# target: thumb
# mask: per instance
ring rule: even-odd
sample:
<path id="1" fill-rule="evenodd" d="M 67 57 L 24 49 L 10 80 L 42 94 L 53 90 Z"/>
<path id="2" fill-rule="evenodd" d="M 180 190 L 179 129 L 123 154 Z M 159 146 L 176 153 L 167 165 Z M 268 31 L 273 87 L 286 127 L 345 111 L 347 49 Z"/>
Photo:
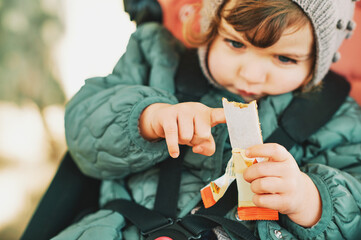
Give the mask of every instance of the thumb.
<path id="1" fill-rule="evenodd" d="M 291 158 L 293 158 L 291 154 L 281 145 L 274 143 L 265 143 L 267 144 L 263 144 L 255 145 L 253 146 L 248 148 L 245 153 L 247 157 L 253 158 L 256 157 L 262 157 L 269 158 L 270 161 L 277 162 L 283 162 Z"/>
<path id="2" fill-rule="evenodd" d="M 222 108 L 211 108 L 211 115 L 210 113 L 211 119 L 211 126 L 213 127 L 221 123 L 226 123 L 226 117 L 225 119 L 224 109 Z"/>

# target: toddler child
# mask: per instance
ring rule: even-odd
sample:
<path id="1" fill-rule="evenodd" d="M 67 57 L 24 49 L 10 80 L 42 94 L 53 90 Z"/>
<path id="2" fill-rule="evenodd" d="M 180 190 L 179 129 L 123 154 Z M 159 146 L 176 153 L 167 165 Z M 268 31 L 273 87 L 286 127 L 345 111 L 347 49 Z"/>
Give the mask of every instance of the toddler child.
<path id="1" fill-rule="evenodd" d="M 257 100 L 263 138 L 267 139 L 278 126 L 278 120 L 295 95 L 320 88 L 332 62 L 338 60 L 337 50 L 342 42 L 352 31 L 353 0 L 204 0 L 201 15 L 201 32 L 187 37 L 197 46 L 198 50 L 186 49 L 162 26 L 154 23 L 142 24 L 130 38 L 127 50 L 115 67 L 113 73 L 105 77 L 88 79 L 80 91 L 67 104 L 65 118 L 66 137 L 70 153 L 84 174 L 103 180 L 101 189 L 100 206 L 116 198 L 130 199 L 148 208 L 153 208 L 159 173 L 158 163 L 170 156 L 176 158 L 180 155 L 179 145 L 184 145 L 183 164 L 178 204 L 178 217 L 184 217 L 200 203 L 200 189 L 210 181 L 224 174 L 226 164 L 231 156 L 231 152 L 221 99 L 226 96 L 230 101 L 247 102 Z M 281 213 L 279 221 L 258 221 L 246 224 L 261 239 L 356 239 L 361 232 L 361 108 L 348 97 L 332 118 L 303 144 L 297 144 L 289 150 L 276 143 L 267 143 L 249 148 L 246 152 L 248 157 L 267 157 L 271 160 L 253 165 L 244 172 L 244 179 L 250 183 L 255 196 L 253 200 L 257 206 L 276 210 Z M 117 212 L 101 209 L 64 230 L 53 239 L 142 239 L 140 232 L 134 225 L 127 223 L 122 215 Z M 191 87 L 187 87 L 178 79 L 191 79 Z M 217 229 L 217 237 L 223 234 L 228 238 L 235 237 Z M 236 208 L 226 216 L 234 220 Z"/>

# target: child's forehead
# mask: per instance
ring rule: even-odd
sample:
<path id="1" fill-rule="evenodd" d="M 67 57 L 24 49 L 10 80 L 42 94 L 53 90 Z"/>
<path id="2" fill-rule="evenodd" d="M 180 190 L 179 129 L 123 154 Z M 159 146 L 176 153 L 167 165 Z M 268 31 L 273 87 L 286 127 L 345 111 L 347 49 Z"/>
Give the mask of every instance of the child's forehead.
<path id="1" fill-rule="evenodd" d="M 245 33 L 248 40 L 253 42 L 256 46 L 263 47 L 267 47 L 273 45 L 280 37 L 287 28 L 292 27 L 296 29 L 301 28 L 311 22 L 307 15 L 294 3 L 290 0 L 259 1 L 255 0 L 239 1 L 231 0 L 225 4 L 219 16 L 220 20 L 224 19 L 234 27 L 237 31 L 241 31 Z M 222 21 L 215 21 L 215 27 L 219 27 Z"/>

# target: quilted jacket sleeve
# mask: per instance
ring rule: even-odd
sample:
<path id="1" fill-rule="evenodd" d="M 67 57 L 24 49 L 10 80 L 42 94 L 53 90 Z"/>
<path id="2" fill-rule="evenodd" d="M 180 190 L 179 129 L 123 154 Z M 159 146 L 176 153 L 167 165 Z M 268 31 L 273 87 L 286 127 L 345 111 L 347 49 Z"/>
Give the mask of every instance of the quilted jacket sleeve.
<path id="1" fill-rule="evenodd" d="M 309 144 L 306 148 L 306 157 L 301 164 L 305 166 L 301 169 L 310 176 L 319 190 L 322 200 L 322 216 L 320 221 L 314 226 L 310 228 L 304 228 L 294 223 L 284 216 L 283 221 L 284 227 L 299 239 L 358 239 L 361 233 L 361 109 L 350 97 L 328 124 L 327 124 L 309 139 Z"/>
<path id="2" fill-rule="evenodd" d="M 131 37 L 128 44 L 126 53 L 122 56 L 111 74 L 106 77 L 99 77 L 86 80 L 85 84 L 66 106 L 65 121 L 66 138 L 69 150 L 78 166 L 85 174 L 102 179 L 110 179 L 121 178 L 131 173 L 140 171 L 166 158 L 168 154 L 164 141 L 154 142 L 148 142 L 141 137 L 138 130 L 138 119 L 144 108 L 153 103 L 160 102 L 175 104 L 177 100 L 174 96 L 174 74 L 178 64 L 179 56 L 183 49 L 180 43 L 171 36 L 169 32 L 158 24 L 143 24 Z"/>

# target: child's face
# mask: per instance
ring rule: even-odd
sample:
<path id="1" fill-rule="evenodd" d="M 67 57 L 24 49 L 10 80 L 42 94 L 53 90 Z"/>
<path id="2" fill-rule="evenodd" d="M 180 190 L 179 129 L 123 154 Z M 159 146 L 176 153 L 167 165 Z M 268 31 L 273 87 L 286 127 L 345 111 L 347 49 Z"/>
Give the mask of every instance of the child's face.
<path id="1" fill-rule="evenodd" d="M 220 26 L 218 34 L 210 46 L 208 58 L 208 65 L 210 73 L 217 82 L 231 92 L 242 96 L 245 101 L 257 100 L 266 95 L 277 95 L 292 91 L 300 87 L 305 81 L 309 80 L 312 76 L 311 72 L 313 67 L 313 37 L 312 28 L 310 24 L 303 27 L 296 31 L 293 29 L 286 29 L 279 41 L 267 48 L 259 48 L 254 46 L 245 40 L 242 33 L 238 32 L 223 19 Z"/>

